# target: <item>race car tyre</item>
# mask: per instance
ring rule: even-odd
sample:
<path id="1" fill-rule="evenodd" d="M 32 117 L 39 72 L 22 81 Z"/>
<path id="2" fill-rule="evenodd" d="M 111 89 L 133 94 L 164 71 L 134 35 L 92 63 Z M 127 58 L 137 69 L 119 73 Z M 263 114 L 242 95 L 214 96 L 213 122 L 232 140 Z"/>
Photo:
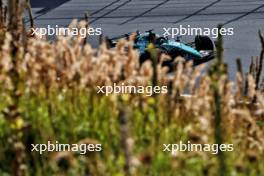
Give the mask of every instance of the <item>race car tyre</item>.
<path id="1" fill-rule="evenodd" d="M 207 36 L 196 36 L 195 39 L 195 44 L 196 50 L 200 51 L 201 50 L 214 50 L 215 46 L 214 47 L 214 42 Z"/>

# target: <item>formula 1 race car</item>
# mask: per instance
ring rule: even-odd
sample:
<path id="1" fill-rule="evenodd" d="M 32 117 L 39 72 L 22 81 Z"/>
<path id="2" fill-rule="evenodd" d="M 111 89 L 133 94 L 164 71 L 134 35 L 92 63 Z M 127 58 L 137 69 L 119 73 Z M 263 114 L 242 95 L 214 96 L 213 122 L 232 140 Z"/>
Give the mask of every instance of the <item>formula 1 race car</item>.
<path id="1" fill-rule="evenodd" d="M 148 52 L 147 48 L 150 43 L 153 43 L 158 50 L 162 53 L 169 55 L 172 59 L 163 63 L 163 66 L 168 66 L 170 71 L 174 71 L 175 66 L 174 59 L 179 56 L 183 57 L 187 61 L 193 61 L 194 66 L 204 63 L 213 59 L 215 55 L 215 46 L 213 41 L 207 36 L 196 36 L 194 42 L 190 43 L 182 43 L 178 37 L 175 41 L 167 38 L 168 37 L 159 37 L 157 34 L 153 33 L 153 30 L 149 30 L 144 33 L 136 32 L 136 35 L 134 43 L 134 48 L 138 49 L 140 56 L 140 63 L 142 63 L 150 58 L 150 54 Z M 131 33 L 120 36 L 111 39 L 107 39 L 108 45 L 111 47 L 115 47 L 118 40 L 122 38 L 127 38 L 133 33 Z"/>

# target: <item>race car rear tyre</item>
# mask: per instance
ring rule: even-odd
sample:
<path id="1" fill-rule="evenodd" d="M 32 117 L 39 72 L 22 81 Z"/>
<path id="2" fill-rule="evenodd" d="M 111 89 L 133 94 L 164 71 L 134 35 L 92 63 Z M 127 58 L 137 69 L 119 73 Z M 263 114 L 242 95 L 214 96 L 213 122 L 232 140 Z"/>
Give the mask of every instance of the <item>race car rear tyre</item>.
<path id="1" fill-rule="evenodd" d="M 198 51 L 203 50 L 214 50 L 215 46 L 214 47 L 214 42 L 207 36 L 196 36 L 195 39 L 195 46 Z"/>

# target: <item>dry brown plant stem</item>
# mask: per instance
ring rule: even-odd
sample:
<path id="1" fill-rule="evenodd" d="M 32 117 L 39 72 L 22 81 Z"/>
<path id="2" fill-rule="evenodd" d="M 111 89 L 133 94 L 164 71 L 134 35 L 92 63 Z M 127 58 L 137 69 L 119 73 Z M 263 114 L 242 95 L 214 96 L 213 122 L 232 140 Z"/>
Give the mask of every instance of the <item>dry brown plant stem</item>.
<path id="1" fill-rule="evenodd" d="M 264 54 L 264 38 L 260 30 L 259 32 L 259 36 L 261 43 L 262 49 L 260 55 L 258 66 L 257 72 L 256 75 L 256 90 L 260 89 L 259 88 L 259 83 L 260 79 L 263 66 Z"/>
<path id="2" fill-rule="evenodd" d="M 128 108 L 121 108 L 119 115 L 120 128 L 121 136 L 121 143 L 125 156 L 125 162 L 124 171 L 126 174 L 127 175 L 131 175 L 131 168 L 132 152 L 131 145 L 129 143 L 129 136 L 128 119 L 129 121 L 128 112 L 129 112 Z"/>
<path id="3" fill-rule="evenodd" d="M 222 114 L 222 102 L 219 88 L 220 86 L 219 80 L 221 77 L 223 73 L 223 65 L 224 67 L 223 60 L 223 38 L 221 34 L 219 33 L 218 41 L 217 54 L 217 62 L 216 60 L 213 76 L 213 81 L 212 85 L 213 91 L 214 101 L 215 111 L 214 109 L 215 123 L 215 143 L 219 144 L 220 146 L 223 142 L 223 134 L 222 123 L 223 119 Z M 223 152 L 219 151 L 219 153 L 217 154 L 219 162 L 219 176 L 224 176 L 226 173 L 226 168 L 225 157 Z M 219 30 L 219 32 L 222 27 L 222 25 L 221 25 L 218 26 Z"/>
<path id="4" fill-rule="evenodd" d="M 34 28 L 34 22 L 32 10 L 30 1 L 28 0 L 26 0 L 26 5 L 28 13 L 30 20 L 30 24 L 31 28 Z"/>

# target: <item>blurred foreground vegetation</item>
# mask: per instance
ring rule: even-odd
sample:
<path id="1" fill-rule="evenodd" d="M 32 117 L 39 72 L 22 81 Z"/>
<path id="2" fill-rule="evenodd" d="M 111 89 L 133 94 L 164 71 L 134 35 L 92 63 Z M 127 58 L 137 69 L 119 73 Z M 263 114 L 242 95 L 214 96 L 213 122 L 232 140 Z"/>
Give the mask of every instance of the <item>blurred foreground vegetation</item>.
<path id="1" fill-rule="evenodd" d="M 219 43 L 217 57 L 211 67 L 206 73 L 202 72 L 204 65 L 194 68 L 188 63 L 179 62 L 175 73 L 168 75 L 166 68 L 161 67 L 162 62 L 168 57 L 153 55 L 152 60 L 158 59 L 158 63 L 154 64 L 149 60 L 140 67 L 138 53 L 134 50 L 132 41 L 120 41 L 115 50 L 109 50 L 104 42 L 96 51 L 80 37 L 61 37 L 52 42 L 32 36 L 24 28 L 21 17 L 24 8 L 27 9 L 27 3 L 18 5 L 12 0 L 10 4 L 13 10 L 7 11 L 1 7 L 0 41 L 0 176 L 55 175 L 112 175 L 116 176 L 129 175 L 228 175 L 259 176 L 264 175 L 264 101 L 261 73 L 263 60 L 263 47 L 259 58 L 254 59 L 248 72 L 244 73 L 242 69 L 240 60 L 237 60 L 238 73 L 236 82 L 230 82 L 227 75 L 228 67 L 222 60 L 221 37 Z M 114 83 L 136 85 L 168 85 L 169 93 L 150 96 L 140 95 L 115 95 L 105 96 L 97 93 L 96 86 L 109 85 Z M 234 152 L 227 152 L 216 155 L 204 152 L 180 152 L 173 156 L 169 153 L 163 152 L 163 144 L 179 143 L 179 141 L 197 143 L 229 143 L 234 144 Z M 31 144 L 46 143 L 49 141 L 58 141 L 62 143 L 83 143 L 88 144 L 101 143 L 104 151 L 90 153 L 83 155 L 72 152 L 47 152 L 41 155 L 37 152 L 31 152 Z M 74 21 L 71 26 L 85 27 L 86 23 L 78 23 Z M 182 96 L 186 92 L 192 96 Z M 260 38 L 263 43 L 263 38 L 260 32 Z"/>

